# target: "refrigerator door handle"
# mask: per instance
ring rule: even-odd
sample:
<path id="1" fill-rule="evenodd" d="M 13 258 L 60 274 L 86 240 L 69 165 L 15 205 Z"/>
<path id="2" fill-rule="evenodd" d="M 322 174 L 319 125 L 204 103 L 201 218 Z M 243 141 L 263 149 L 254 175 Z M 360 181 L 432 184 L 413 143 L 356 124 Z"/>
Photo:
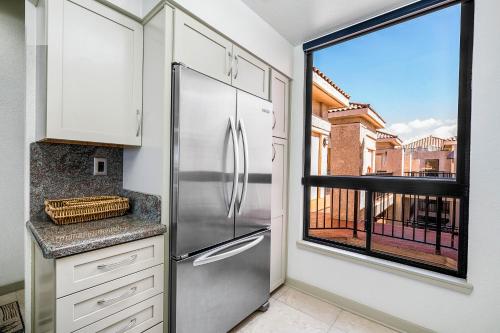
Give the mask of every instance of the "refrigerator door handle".
<path id="1" fill-rule="evenodd" d="M 239 155 L 237 137 L 237 133 L 233 117 L 229 117 L 229 124 L 232 136 L 234 165 L 233 180 L 232 192 L 230 201 L 228 214 L 227 217 L 230 218 L 233 212 L 237 194 L 238 179 L 239 171 Z"/>
<path id="2" fill-rule="evenodd" d="M 241 210 L 246 198 L 248 181 L 248 175 L 249 165 L 248 167 L 249 160 L 247 136 L 243 120 L 239 118 L 239 130 L 241 131 L 242 135 L 242 139 L 244 154 L 244 177 L 243 181 L 242 192 L 239 203 L 238 208 L 238 215 L 241 214 Z"/>
<path id="3" fill-rule="evenodd" d="M 253 237 L 244 239 L 236 242 L 230 243 L 215 249 L 205 254 L 193 261 L 193 266 L 199 266 L 218 261 L 231 257 L 250 249 L 254 247 L 260 243 L 264 239 L 263 235 Z M 228 251 L 221 254 L 216 254 L 230 247 L 243 243 L 248 243 L 246 242 L 252 241 L 251 242 L 233 250 Z"/>

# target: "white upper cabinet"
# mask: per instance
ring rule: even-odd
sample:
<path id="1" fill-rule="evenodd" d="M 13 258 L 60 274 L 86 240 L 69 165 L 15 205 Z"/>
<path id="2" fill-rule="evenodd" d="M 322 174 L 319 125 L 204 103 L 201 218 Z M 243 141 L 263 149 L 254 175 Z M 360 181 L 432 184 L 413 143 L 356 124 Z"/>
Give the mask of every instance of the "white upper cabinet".
<path id="1" fill-rule="evenodd" d="M 267 99 L 269 98 L 269 79 L 270 67 L 239 47 L 234 44 L 233 49 L 234 58 L 233 65 L 233 75 L 232 84 L 236 87 L 246 91 L 262 98 Z"/>
<path id="2" fill-rule="evenodd" d="M 142 103 L 142 76 L 143 32 L 141 24 L 93 0 L 51 0 L 46 2 L 47 49 L 46 108 L 46 131 L 43 139 L 69 140 L 124 145 L 141 145 Z"/>
<path id="3" fill-rule="evenodd" d="M 283 138 L 287 138 L 288 121 L 289 103 L 289 79 L 273 69 L 271 76 L 271 100 L 273 104 L 273 136 Z"/>
<path id="4" fill-rule="evenodd" d="M 179 10 L 175 10 L 174 17 L 174 62 L 180 62 L 193 69 L 224 82 L 231 84 L 231 72 L 232 50 L 233 46 L 232 42 L 224 38 L 215 32 L 191 17 Z"/>
<path id="5" fill-rule="evenodd" d="M 270 68 L 269 66 L 208 27 L 188 15 L 180 10 L 176 9 L 174 16 L 174 62 L 179 62 L 191 68 L 209 76 L 265 99 L 269 99 L 269 82 Z"/>

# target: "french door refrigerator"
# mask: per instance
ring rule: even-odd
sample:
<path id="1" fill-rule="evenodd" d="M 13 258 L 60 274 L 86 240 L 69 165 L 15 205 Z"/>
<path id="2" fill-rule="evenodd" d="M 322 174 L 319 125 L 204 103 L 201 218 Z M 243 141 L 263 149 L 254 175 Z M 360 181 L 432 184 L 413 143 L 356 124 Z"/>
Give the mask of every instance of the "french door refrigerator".
<path id="1" fill-rule="evenodd" d="M 172 71 L 172 140 L 170 242 L 170 313 L 169 318 L 170 332 L 187 333 L 202 332 L 225 333 L 261 306 L 266 306 L 269 299 L 270 270 L 270 219 L 272 155 L 272 104 L 266 101 L 197 72 L 180 64 L 174 64 Z"/>

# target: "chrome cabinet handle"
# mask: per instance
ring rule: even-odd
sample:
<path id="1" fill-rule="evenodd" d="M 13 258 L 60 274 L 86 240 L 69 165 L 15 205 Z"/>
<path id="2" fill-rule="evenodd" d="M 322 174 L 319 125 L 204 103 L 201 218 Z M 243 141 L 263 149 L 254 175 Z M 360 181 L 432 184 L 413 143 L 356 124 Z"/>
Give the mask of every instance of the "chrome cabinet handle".
<path id="1" fill-rule="evenodd" d="M 97 302 L 98 305 L 104 306 L 108 305 L 113 304 L 119 301 L 130 297 L 136 293 L 137 291 L 137 287 L 135 286 L 131 288 L 128 291 L 123 294 L 119 296 L 107 299 L 102 299 L 98 301 Z"/>
<path id="2" fill-rule="evenodd" d="M 136 325 L 137 320 L 136 318 L 132 318 L 127 325 L 127 326 L 124 327 L 115 332 L 116 333 L 124 333 L 132 328 Z"/>
<path id="3" fill-rule="evenodd" d="M 102 264 L 97 266 L 98 269 L 101 270 L 108 271 L 113 270 L 122 266 L 124 266 L 132 264 L 138 257 L 137 253 L 133 255 L 131 255 L 130 258 L 125 259 L 121 261 L 109 264 Z"/>
<path id="4" fill-rule="evenodd" d="M 233 118 L 229 116 L 229 124 L 232 136 L 233 148 L 234 167 L 233 178 L 233 182 L 231 198 L 229 206 L 229 209 L 227 217 L 230 218 L 232 215 L 236 199 L 238 182 L 239 166 L 239 155 L 237 138 L 237 134 Z"/>
<path id="5" fill-rule="evenodd" d="M 242 119 L 239 119 L 239 130 L 241 131 L 242 135 L 242 139 L 244 154 L 244 177 L 243 181 L 242 192 L 238 208 L 238 215 L 241 214 L 241 210 L 246 198 L 248 181 L 249 161 L 248 144 L 247 140 L 247 136 L 244 124 Z"/>
<path id="6" fill-rule="evenodd" d="M 226 64 L 227 76 L 230 76 L 232 71 L 232 52 L 230 51 L 228 51 L 228 58 L 227 56 Z"/>
<path id="7" fill-rule="evenodd" d="M 236 54 L 234 57 L 236 65 L 236 69 L 234 77 L 235 80 L 237 78 L 239 71 L 239 58 Z"/>
<path id="8" fill-rule="evenodd" d="M 276 118 L 274 110 L 272 112 L 273 118 L 273 122 L 272 129 L 275 129 L 276 123 Z"/>
<path id="9" fill-rule="evenodd" d="M 136 119 L 137 123 L 136 130 L 136 137 L 139 137 L 141 131 L 142 123 L 142 115 L 139 109 L 137 109 L 136 112 Z"/>
<path id="10" fill-rule="evenodd" d="M 239 241 L 227 244 L 213 250 L 205 254 L 194 260 L 193 266 L 199 266 L 218 261 L 231 257 L 248 250 L 254 247 L 260 243 L 264 239 L 263 235 L 250 238 L 239 240 Z M 233 250 L 228 251 L 218 255 L 216 254 L 230 247 L 243 243 L 248 243 L 246 242 L 253 241 L 249 243 Z"/>
<path id="11" fill-rule="evenodd" d="M 276 151 L 275 146 L 276 145 L 272 144 L 273 153 L 272 158 L 272 162 L 274 162 L 276 155 Z"/>

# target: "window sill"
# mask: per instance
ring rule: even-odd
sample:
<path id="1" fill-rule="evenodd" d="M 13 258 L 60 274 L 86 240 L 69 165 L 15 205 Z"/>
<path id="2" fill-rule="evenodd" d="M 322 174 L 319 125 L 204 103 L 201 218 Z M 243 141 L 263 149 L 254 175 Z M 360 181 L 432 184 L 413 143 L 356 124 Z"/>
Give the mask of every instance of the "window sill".
<path id="1" fill-rule="evenodd" d="M 433 272 L 414 267 L 408 266 L 382 259 L 372 257 L 340 249 L 302 240 L 297 241 L 298 248 L 337 258 L 347 260 L 359 264 L 363 264 L 372 268 L 410 278 L 459 292 L 467 295 L 472 293 L 473 286 L 464 279 L 457 278 L 438 273 Z"/>

